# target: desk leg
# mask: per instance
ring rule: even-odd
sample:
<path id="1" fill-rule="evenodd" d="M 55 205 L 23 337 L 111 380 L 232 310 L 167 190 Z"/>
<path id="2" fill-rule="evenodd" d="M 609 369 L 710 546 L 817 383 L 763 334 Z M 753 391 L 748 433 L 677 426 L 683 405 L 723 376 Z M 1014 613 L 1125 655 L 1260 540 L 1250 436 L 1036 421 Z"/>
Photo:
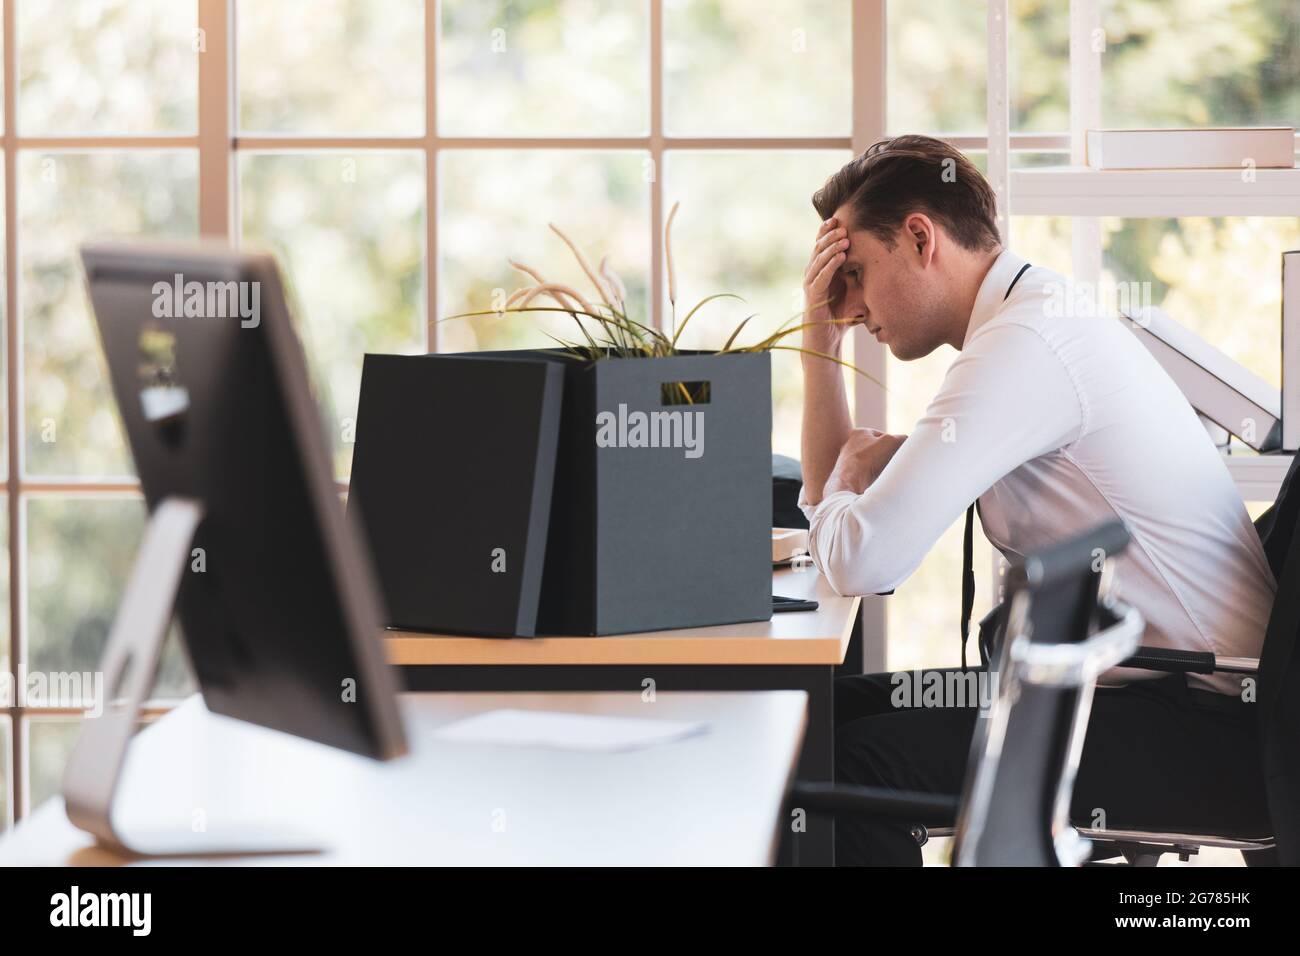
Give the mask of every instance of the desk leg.
<path id="1" fill-rule="evenodd" d="M 834 782 L 834 726 L 833 701 L 834 669 L 830 667 L 809 668 L 804 688 L 809 694 L 808 723 L 796 778 L 805 782 Z M 805 814 L 797 807 L 786 807 L 782 827 L 782 837 L 778 854 L 778 865 L 807 866 L 834 866 L 834 818 L 826 816 Z M 804 832 L 795 832 L 796 822 L 804 828 Z"/>
<path id="2" fill-rule="evenodd" d="M 858 675 L 864 673 L 864 619 L 863 608 L 860 603 L 851 633 L 850 639 L 843 662 L 835 668 L 835 676 Z"/>
<path id="3" fill-rule="evenodd" d="M 730 665 L 438 665 L 400 667 L 407 690 L 415 692 L 462 692 L 631 691 L 642 693 L 644 679 L 652 678 L 658 691 L 728 691 L 798 689 L 809 693 L 807 729 L 796 775 L 801 781 L 833 782 L 834 770 L 833 666 Z M 824 816 L 806 817 L 804 833 L 791 833 L 791 816 L 786 812 L 779 824 L 781 837 L 777 860 L 782 865 L 829 866 L 834 863 L 834 821 Z"/>

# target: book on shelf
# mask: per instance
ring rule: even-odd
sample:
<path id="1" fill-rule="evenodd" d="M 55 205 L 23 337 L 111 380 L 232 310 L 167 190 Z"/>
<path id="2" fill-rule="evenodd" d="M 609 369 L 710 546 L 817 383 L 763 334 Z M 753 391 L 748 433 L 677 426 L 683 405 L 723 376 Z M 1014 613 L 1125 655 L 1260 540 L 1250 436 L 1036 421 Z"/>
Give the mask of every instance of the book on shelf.
<path id="1" fill-rule="evenodd" d="M 1086 160 L 1089 167 L 1102 170 L 1240 169 L 1291 168 L 1295 165 L 1295 129 L 1288 127 L 1243 127 L 1237 128 L 1164 129 L 1103 129 L 1086 131 Z"/>
<path id="2" fill-rule="evenodd" d="M 1282 448 L 1286 453 L 1300 450 L 1300 249 L 1282 253 L 1282 409 L 1283 425 Z"/>
<path id="3" fill-rule="evenodd" d="M 1275 451 L 1282 447 L 1282 400 L 1278 390 L 1157 308 L 1148 308 L 1124 316 L 1123 320 L 1174 381 L 1197 412 L 1258 452 Z"/>

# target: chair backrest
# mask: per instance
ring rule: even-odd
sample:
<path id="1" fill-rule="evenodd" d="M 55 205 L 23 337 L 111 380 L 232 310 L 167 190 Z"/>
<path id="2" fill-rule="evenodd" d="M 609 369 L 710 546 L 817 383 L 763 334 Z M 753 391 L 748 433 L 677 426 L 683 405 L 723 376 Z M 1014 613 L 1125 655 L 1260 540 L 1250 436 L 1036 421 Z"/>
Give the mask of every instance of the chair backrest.
<path id="1" fill-rule="evenodd" d="M 1255 522 L 1278 587 L 1260 658 L 1257 701 L 1260 708 L 1264 766 L 1270 815 L 1280 864 L 1300 866 L 1300 656 L 1295 649 L 1300 640 L 1300 455 L 1295 456 L 1274 505 Z"/>
<path id="2" fill-rule="evenodd" d="M 1137 612 L 1099 597 L 1103 566 L 1126 547 L 1130 537 L 1121 522 L 1112 522 L 1012 564 L 1007 577 L 1007 617 L 998 657 L 989 670 L 988 706 L 981 710 L 972 744 L 971 761 L 957 822 L 954 861 L 957 865 L 1056 866 L 1082 863 L 1087 849 L 1068 822 L 1069 806 L 1097 676 L 1130 656 L 1141 641 L 1142 621 Z"/>

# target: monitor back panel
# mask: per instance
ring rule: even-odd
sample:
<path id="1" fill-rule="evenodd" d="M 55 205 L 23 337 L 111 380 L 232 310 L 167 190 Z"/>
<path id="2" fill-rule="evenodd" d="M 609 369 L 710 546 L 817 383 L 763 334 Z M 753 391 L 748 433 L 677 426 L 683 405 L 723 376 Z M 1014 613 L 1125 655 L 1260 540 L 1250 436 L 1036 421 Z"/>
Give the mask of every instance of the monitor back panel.
<path id="1" fill-rule="evenodd" d="M 139 251 L 128 247 L 90 247 L 82 253 L 114 393 L 149 508 L 170 495 L 196 499 L 205 510 L 177 602 L 185 643 L 209 709 L 358 753 L 385 758 L 405 749 L 392 677 L 381 653 L 379 604 L 365 546 L 347 525 L 332 477 L 322 418 L 310 394 L 305 359 L 293 330 L 276 269 L 268 258 L 220 252 Z M 187 283 L 257 283 L 258 317 L 158 316 L 169 308 L 160 298 L 179 276 Z"/>

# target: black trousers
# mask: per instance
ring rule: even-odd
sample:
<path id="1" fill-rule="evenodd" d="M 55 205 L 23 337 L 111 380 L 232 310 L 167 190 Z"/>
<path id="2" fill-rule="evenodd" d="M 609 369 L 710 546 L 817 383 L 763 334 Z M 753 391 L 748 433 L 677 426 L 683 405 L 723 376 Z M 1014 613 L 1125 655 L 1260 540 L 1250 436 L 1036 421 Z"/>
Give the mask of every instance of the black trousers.
<path id="1" fill-rule="evenodd" d="M 1173 675 L 1120 688 L 1097 688 L 1072 801 L 1072 820 L 1079 825 L 1258 835 L 1270 833 L 1261 765 L 1256 703 L 1187 687 L 1184 676 Z M 963 707 L 894 706 L 903 696 L 889 673 L 839 678 L 835 687 L 836 778 L 839 782 L 940 794 L 961 794 L 979 702 Z M 871 821 L 841 813 L 836 820 L 836 860 L 839 865 L 921 865 L 921 851 L 906 825 Z M 952 821 L 919 821 L 941 826 Z"/>

